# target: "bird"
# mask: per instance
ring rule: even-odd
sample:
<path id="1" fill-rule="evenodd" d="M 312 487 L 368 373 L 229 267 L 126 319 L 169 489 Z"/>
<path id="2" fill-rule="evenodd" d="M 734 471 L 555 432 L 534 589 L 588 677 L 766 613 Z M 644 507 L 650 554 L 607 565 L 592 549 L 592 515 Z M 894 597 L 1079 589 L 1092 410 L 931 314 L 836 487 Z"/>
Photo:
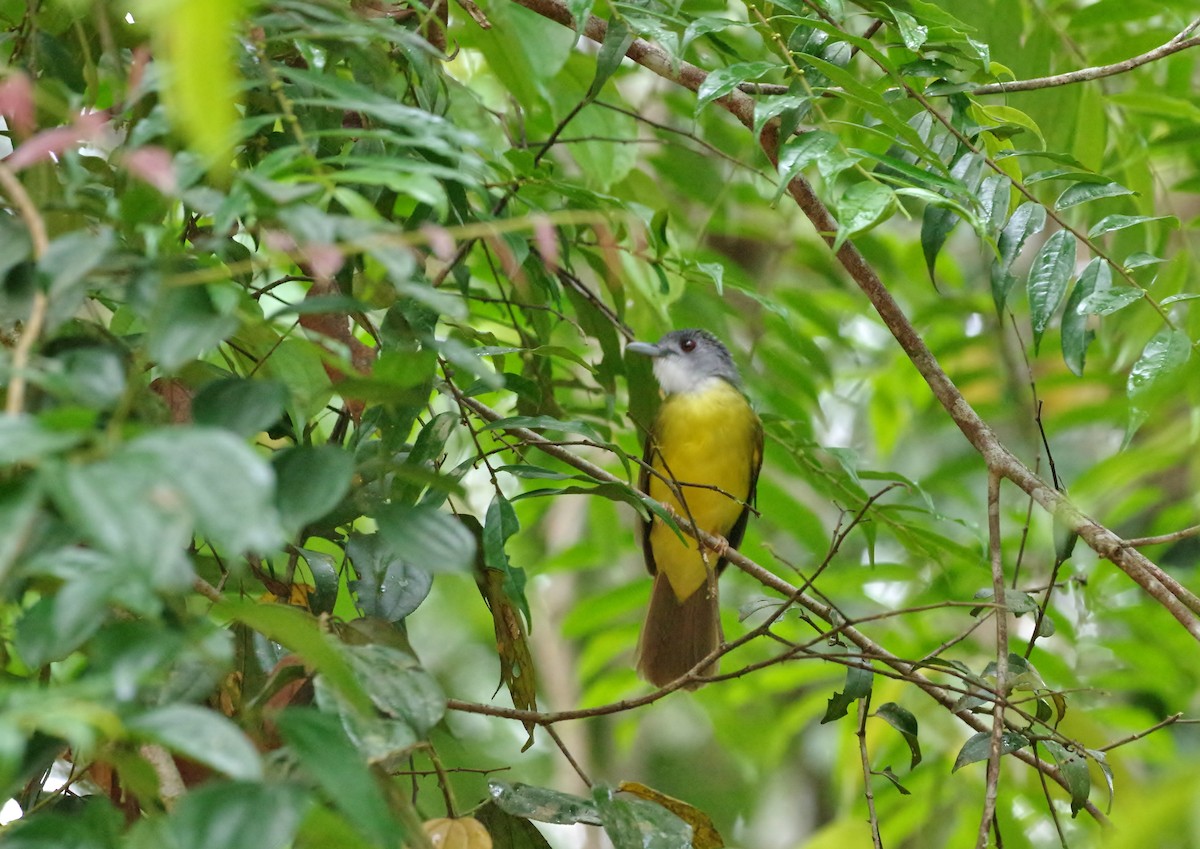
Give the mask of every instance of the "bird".
<path id="1" fill-rule="evenodd" d="M 657 343 L 633 342 L 625 350 L 652 358 L 653 372 L 664 398 L 646 436 L 638 488 L 680 517 L 728 544 L 711 551 L 686 534 L 681 538 L 665 521 L 652 515 L 640 528 L 645 565 L 653 578 L 650 602 L 638 642 L 636 668 L 643 679 L 660 688 L 689 672 L 722 643 L 716 578 L 724 567 L 726 550 L 741 543 L 752 507 L 763 456 L 763 424 L 742 390 L 740 375 L 729 351 L 712 333 L 698 328 L 669 331 Z M 717 660 L 697 671 L 702 677 L 717 673 Z M 683 686 L 695 690 L 702 682 L 693 680 Z"/>

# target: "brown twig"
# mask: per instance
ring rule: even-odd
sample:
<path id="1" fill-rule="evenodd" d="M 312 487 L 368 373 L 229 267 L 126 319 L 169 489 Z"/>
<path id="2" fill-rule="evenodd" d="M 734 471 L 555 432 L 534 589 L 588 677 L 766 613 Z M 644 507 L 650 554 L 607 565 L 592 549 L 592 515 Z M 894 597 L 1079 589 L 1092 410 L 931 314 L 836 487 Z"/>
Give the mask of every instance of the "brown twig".
<path id="1" fill-rule="evenodd" d="M 984 95 L 1030 91 L 1084 82 L 1120 74 L 1178 52 L 1200 45 L 1200 36 L 1187 37 L 1200 26 L 1200 18 L 1196 18 L 1171 40 L 1160 46 L 1137 56 L 1107 65 L 1081 69 L 1055 75 L 1016 81 L 992 83 L 970 90 L 972 95 Z"/>
<path id="2" fill-rule="evenodd" d="M 41 334 L 47 314 L 49 304 L 47 294 L 39 286 L 33 294 L 30 311 L 13 350 L 11 366 L 12 376 L 7 390 L 5 410 L 9 416 L 19 415 L 24 409 L 25 389 L 27 381 L 25 370 L 34 345 Z M 48 238 L 45 224 L 36 206 L 12 170 L 0 160 L 0 185 L 23 219 L 30 236 L 33 257 L 36 262 L 45 254 L 48 246 Z"/>
<path id="3" fill-rule="evenodd" d="M 856 733 L 864 782 L 864 793 L 867 805 L 873 845 L 874 849 L 883 849 L 882 841 L 871 780 L 873 773 L 870 766 L 870 760 L 866 742 L 866 720 L 869 714 L 871 695 L 869 690 L 867 695 L 858 700 L 858 725 Z"/>
<path id="4" fill-rule="evenodd" d="M 1000 478 L 996 470 L 989 468 L 987 497 L 989 556 L 992 574 L 993 602 L 998 605 L 994 615 L 996 639 L 996 683 L 992 714 L 992 734 L 986 776 L 985 800 L 976 845 L 977 849 L 984 849 L 988 843 L 988 835 L 995 819 L 1003 750 L 1004 714 L 1008 689 L 1008 647 L 1007 612 L 1003 605 L 1005 587 L 1001 543 L 1000 500 Z"/>

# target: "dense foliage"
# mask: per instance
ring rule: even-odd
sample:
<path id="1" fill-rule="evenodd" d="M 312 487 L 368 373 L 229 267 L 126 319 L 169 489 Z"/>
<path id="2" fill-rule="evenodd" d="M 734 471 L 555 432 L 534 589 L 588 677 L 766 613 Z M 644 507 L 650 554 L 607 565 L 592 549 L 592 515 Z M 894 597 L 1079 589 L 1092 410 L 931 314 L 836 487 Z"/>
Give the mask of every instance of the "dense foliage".
<path id="1" fill-rule="evenodd" d="M 1198 600 L 1195 525 L 1200 388 L 1194 376 L 1200 50 L 1193 0 L 694 3 L 530 0 L 420 4 L 323 0 L 193 2 L 0 0 L 0 363 L 6 411 L 0 419 L 0 782 L 5 846 L 159 847 L 578 846 L 602 829 L 616 847 L 1030 846 L 1187 845 L 1195 832 Z M 675 327 L 707 327 L 729 342 L 766 429 L 766 460 L 749 534 L 721 583 L 727 651 L 718 677 L 694 693 L 651 691 L 633 675 L 632 655 L 649 588 L 637 539 L 638 518 L 664 512 L 633 486 L 657 392 L 647 366 L 622 348 Z"/>

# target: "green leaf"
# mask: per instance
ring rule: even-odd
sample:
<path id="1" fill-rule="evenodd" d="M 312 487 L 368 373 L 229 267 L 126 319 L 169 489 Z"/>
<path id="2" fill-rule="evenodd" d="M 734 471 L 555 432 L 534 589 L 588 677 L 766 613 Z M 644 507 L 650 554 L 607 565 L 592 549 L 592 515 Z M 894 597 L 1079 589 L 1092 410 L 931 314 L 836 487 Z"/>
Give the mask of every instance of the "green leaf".
<path id="1" fill-rule="evenodd" d="M 1054 206 L 1055 210 L 1060 211 L 1085 203 L 1102 198 L 1135 194 L 1135 192 L 1115 182 L 1109 182 L 1100 184 L 1090 183 L 1077 183 L 1065 189 L 1055 202 Z"/>
<path id="2" fill-rule="evenodd" d="M 500 809 L 513 816 L 549 823 L 565 825 L 580 823 L 601 826 L 602 822 L 597 806 L 589 800 L 555 790 L 519 783 L 511 783 L 492 780 L 488 784 L 490 797 Z"/>
<path id="3" fill-rule="evenodd" d="M 45 455 L 53 454 L 78 444 L 85 436 L 83 432 L 53 430 L 46 427 L 35 418 L 27 415 L 6 415 L 0 418 L 0 464 L 13 465 L 32 462 Z"/>
<path id="4" fill-rule="evenodd" d="M 936 260 L 949 235 L 961 219 L 951 209 L 929 203 L 923 211 L 921 233 L 921 244 L 928 274 L 931 282 L 935 282 L 935 270 Z"/>
<path id="5" fill-rule="evenodd" d="M 616 794 L 611 786 L 599 784 L 592 788 L 592 796 L 606 832 L 615 849 L 692 849 L 692 828 L 675 814 L 660 805 L 630 794 Z"/>
<path id="6" fill-rule="evenodd" d="M 192 402 L 192 416 L 195 424 L 225 428 L 240 436 L 250 437 L 268 429 L 282 417 L 288 398 L 287 388 L 278 380 L 246 379 L 234 377 L 209 382 L 200 388 Z"/>
<path id="7" fill-rule="evenodd" d="M 1127 382 L 1127 393 L 1130 399 L 1137 399 L 1144 395 L 1162 379 L 1178 370 L 1190 358 L 1191 342 L 1186 333 L 1165 326 L 1155 334 L 1146 344 L 1139 358 L 1132 367 Z"/>
<path id="8" fill-rule="evenodd" d="M 236 330 L 239 322 L 236 316 L 226 314 L 215 305 L 207 287 L 199 285 L 164 288 L 150 321 L 146 341 L 151 358 L 166 372 L 172 372 L 216 346 Z"/>
<path id="9" fill-rule="evenodd" d="M 1126 258 L 1122 264 L 1128 270 L 1132 270 L 1137 268 L 1164 262 L 1164 259 L 1145 252 L 1139 251 L 1131 254 Z"/>
<path id="10" fill-rule="evenodd" d="M 1046 218 L 1046 209 L 1036 202 L 1026 202 L 1015 210 L 1001 232 L 997 243 L 998 257 L 991 267 L 991 283 L 993 298 L 998 314 L 1002 314 L 1006 305 L 1008 295 L 1016 281 L 1009 270 L 1028 238 L 1041 231 L 1045 224 Z"/>
<path id="11" fill-rule="evenodd" d="M 927 40 L 929 33 L 928 27 L 919 24 L 913 16 L 905 12 L 887 6 L 892 15 L 905 47 L 915 52 L 920 50 Z"/>
<path id="12" fill-rule="evenodd" d="M 174 849 L 285 849 L 295 839 L 300 822 L 308 802 L 307 794 L 295 786 L 281 783 L 266 784 L 247 782 L 210 782 L 185 794 L 179 801 L 167 824 Z"/>
<path id="13" fill-rule="evenodd" d="M 551 849 L 550 845 L 538 829 L 526 818 L 514 816 L 504 810 L 496 802 L 489 801 L 475 811 L 473 815 L 487 830 L 492 839 L 494 849 Z"/>
<path id="14" fill-rule="evenodd" d="M 0 480 L 0 586 L 4 583 L 12 567 L 30 541 L 30 537 L 38 520 L 43 496 L 40 487 L 34 482 L 14 476 L 7 480 Z M 20 419 L 5 417 L 0 419 L 0 432 L 6 423 Z"/>
<path id="15" fill-rule="evenodd" d="M 214 615 L 238 621 L 300 656 L 336 688 L 338 695 L 364 714 L 373 710 L 371 701 L 347 659 L 328 635 L 322 629 L 315 617 L 295 607 L 282 604 L 258 603 L 249 600 L 226 598 L 212 607 Z"/>
<path id="16" fill-rule="evenodd" d="M 271 458 L 277 483 L 275 500 L 282 524 L 290 537 L 306 525 L 326 515 L 338 505 L 349 491 L 355 470 L 354 457 L 347 451 L 335 445 L 328 444 L 320 446 L 296 446 L 279 451 Z"/>
<path id="17" fill-rule="evenodd" d="M 126 724 L 132 734 L 162 746 L 234 779 L 257 780 L 263 777 L 262 765 L 257 750 L 232 721 L 214 711 L 195 705 L 178 703 L 155 708 L 129 719 Z"/>
<path id="18" fill-rule="evenodd" d="M 83 230 L 76 230 L 55 238 L 50 242 L 38 263 L 38 273 L 49 300 L 49 309 L 45 325 L 53 330 L 70 318 L 83 303 L 88 287 L 88 278 L 104 259 L 114 243 L 114 232 L 106 226 L 94 233 Z"/>
<path id="19" fill-rule="evenodd" d="M 835 254 L 846 240 L 869 230 L 887 218 L 896 206 L 896 196 L 891 187 L 878 183 L 866 181 L 853 184 L 842 196 L 837 204 L 837 214 L 840 224 L 833 247 Z"/>
<path id="20" fill-rule="evenodd" d="M 705 104 L 729 94 L 742 82 L 758 79 L 770 72 L 778 69 L 779 65 L 769 62 L 748 62 L 731 65 L 711 71 L 697 89 L 697 100 L 695 111 L 697 115 Z"/>
<path id="21" fill-rule="evenodd" d="M 1086 756 L 1069 750 L 1056 741 L 1048 740 L 1041 743 L 1050 754 L 1067 784 L 1071 797 L 1071 811 L 1073 817 L 1085 807 L 1090 793 L 1091 781 Z"/>
<path id="22" fill-rule="evenodd" d="M 1087 316 L 1080 307 L 1092 294 L 1102 292 L 1110 287 L 1112 274 L 1110 265 L 1100 257 L 1094 257 L 1081 274 L 1067 301 L 1061 323 L 1062 343 L 1064 362 L 1077 377 L 1083 374 L 1086 352 L 1094 334 L 1087 326 Z"/>
<path id="23" fill-rule="evenodd" d="M 403 552 L 406 561 L 423 570 L 434 573 L 467 569 L 473 562 L 475 551 L 475 540 L 462 523 L 450 515 L 430 507 L 391 504 L 380 508 L 375 516 L 380 532 L 394 552 Z"/>
<path id="24" fill-rule="evenodd" d="M 359 608 L 364 615 L 395 622 L 402 620 L 416 609 L 429 594 L 433 579 L 432 572 L 418 568 L 405 561 L 381 534 L 367 535 L 352 533 L 346 544 L 346 552 L 359 579 L 350 581 L 349 587 L 356 595 Z"/>
<path id="25" fill-rule="evenodd" d="M 1065 230 L 1059 230 L 1047 240 L 1034 258 L 1029 274 L 1027 288 L 1030 305 L 1034 347 L 1036 354 L 1044 332 L 1063 299 L 1074 268 L 1076 242 L 1073 234 Z"/>
<path id="26" fill-rule="evenodd" d="M 968 764 L 988 759 L 990 755 L 992 736 L 991 731 L 981 731 L 971 736 L 961 748 L 952 767 L 952 773 Z M 1008 754 L 1029 745 L 1029 741 L 1024 735 L 1010 731 L 1004 731 L 1001 738 L 1001 755 Z"/>
<path id="27" fill-rule="evenodd" d="M 634 39 L 635 34 L 623 18 L 614 12 L 609 18 L 604 37 L 597 55 L 596 73 L 587 93 L 587 100 L 594 99 L 600 92 L 607 81 L 618 69 Z"/>
<path id="28" fill-rule="evenodd" d="M 1116 312 L 1131 304 L 1143 299 L 1146 293 L 1141 287 L 1127 286 L 1110 287 L 1094 292 L 1082 300 L 1075 308 L 1080 315 L 1108 315 Z M 1099 257 L 1091 262 L 1103 262 Z M 1108 268 L 1106 262 L 1103 267 Z"/>
<path id="29" fill-rule="evenodd" d="M 1090 228 L 1088 235 L 1091 240 L 1110 232 L 1154 221 L 1173 220 L 1178 227 L 1178 220 L 1173 216 L 1135 216 L 1116 214 L 1109 214 Z"/>
<path id="30" fill-rule="evenodd" d="M 821 721 L 821 725 L 847 716 L 849 706 L 859 699 L 864 697 L 871 691 L 874 673 L 871 669 L 854 666 L 848 666 L 844 691 L 836 692 L 829 698 L 826 711 Z"/>
<path id="31" fill-rule="evenodd" d="M 423 738 L 444 716 L 446 705 L 446 697 L 434 678 L 422 668 L 411 655 L 396 648 L 380 644 L 344 645 L 341 649 L 378 711 L 387 716 L 405 721 L 419 737 Z"/>
<path id="32" fill-rule="evenodd" d="M 788 184 L 805 168 L 829 155 L 841 143 L 834 134 L 821 130 L 813 130 L 786 141 L 780 153 L 778 163 L 779 181 L 774 198 L 776 202 L 786 190 Z"/>
<path id="33" fill-rule="evenodd" d="M 888 702 L 878 707 L 874 713 L 901 734 L 909 748 L 911 753 L 910 770 L 915 768 L 922 759 L 919 743 L 917 718 L 909 711 L 893 702 Z"/>
<path id="34" fill-rule="evenodd" d="M 309 777 L 316 782 L 353 825 L 378 846 L 393 845 L 404 837 L 403 825 L 392 813 L 381 788 L 346 735 L 336 716 L 305 708 L 284 710 L 275 720 L 281 734 Z"/>

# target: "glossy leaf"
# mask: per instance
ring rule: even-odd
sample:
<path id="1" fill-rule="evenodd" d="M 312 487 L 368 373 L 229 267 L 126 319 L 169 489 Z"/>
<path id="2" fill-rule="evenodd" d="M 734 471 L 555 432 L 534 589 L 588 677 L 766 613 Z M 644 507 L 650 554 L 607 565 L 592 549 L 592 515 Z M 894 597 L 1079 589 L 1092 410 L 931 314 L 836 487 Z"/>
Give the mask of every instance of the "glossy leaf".
<path id="1" fill-rule="evenodd" d="M 1027 288 L 1030 305 L 1035 353 L 1038 349 L 1043 334 L 1066 294 L 1067 287 L 1074 270 L 1076 243 L 1074 235 L 1067 231 L 1061 230 L 1050 237 L 1035 256 L 1029 272 Z"/>
<path id="2" fill-rule="evenodd" d="M 433 573 L 413 565 L 397 554 L 394 546 L 380 534 L 365 535 L 356 533 L 350 535 L 346 545 L 346 552 L 358 577 L 350 582 L 350 588 L 355 592 L 358 606 L 363 614 L 397 623 L 416 610 L 428 595 L 432 586 Z"/>
<path id="3" fill-rule="evenodd" d="M 1080 307 L 1094 294 L 1105 292 L 1111 285 L 1112 272 L 1110 266 L 1100 256 L 1091 260 L 1079 277 L 1066 303 L 1061 324 L 1063 357 L 1066 365 L 1076 376 L 1082 376 L 1087 349 L 1095 334 L 1087 325 L 1087 314 Z"/>
<path id="4" fill-rule="evenodd" d="M 971 736 L 961 748 L 952 767 L 952 772 L 956 772 L 960 768 L 969 764 L 988 759 L 990 755 L 992 740 L 992 735 L 990 731 L 981 731 Z M 1024 736 L 1014 731 L 1006 731 L 1002 733 L 1000 751 L 1001 755 L 1008 754 L 1029 745 L 1029 740 Z"/>
<path id="5" fill-rule="evenodd" d="M 1087 759 L 1084 755 L 1071 751 L 1056 741 L 1050 740 L 1041 743 L 1050 754 L 1063 777 L 1066 781 L 1071 795 L 1071 811 L 1073 817 L 1086 805 L 1090 792 L 1091 782 Z"/>
<path id="6" fill-rule="evenodd" d="M 1149 392 L 1159 381 L 1178 370 L 1190 358 L 1191 342 L 1187 335 L 1180 331 L 1170 328 L 1162 328 L 1146 344 L 1130 371 L 1127 383 L 1127 392 L 1130 398 L 1135 400 Z"/>

